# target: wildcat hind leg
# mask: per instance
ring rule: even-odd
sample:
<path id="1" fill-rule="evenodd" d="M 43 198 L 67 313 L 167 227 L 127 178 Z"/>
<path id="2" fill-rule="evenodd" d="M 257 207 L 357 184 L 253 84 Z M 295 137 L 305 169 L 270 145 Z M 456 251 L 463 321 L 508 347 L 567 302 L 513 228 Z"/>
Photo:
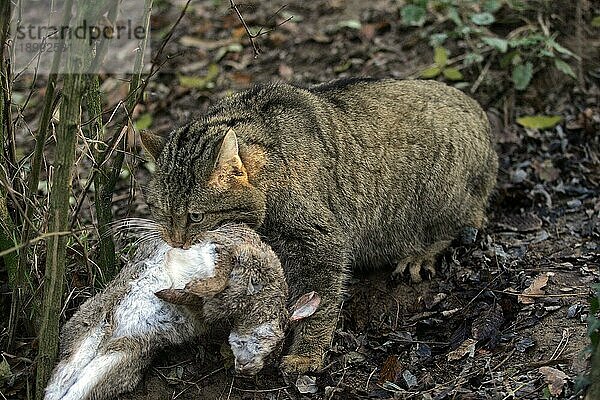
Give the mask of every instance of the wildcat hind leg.
<path id="1" fill-rule="evenodd" d="M 403 275 L 408 268 L 412 283 L 417 283 L 422 282 L 421 271 L 426 271 L 431 279 L 436 276 L 435 265 L 438 255 L 448 247 L 452 240 L 440 240 L 425 248 L 424 252 L 420 254 L 405 257 L 397 262 L 396 267 L 392 274 L 394 278 Z"/>

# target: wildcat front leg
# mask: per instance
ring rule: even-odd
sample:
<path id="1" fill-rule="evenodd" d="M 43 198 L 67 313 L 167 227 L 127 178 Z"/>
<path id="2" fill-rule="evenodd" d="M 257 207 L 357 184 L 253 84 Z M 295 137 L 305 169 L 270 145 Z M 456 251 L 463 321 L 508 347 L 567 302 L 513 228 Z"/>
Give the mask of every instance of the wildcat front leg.
<path id="1" fill-rule="evenodd" d="M 347 253 L 344 245 L 339 240 L 337 235 L 320 235 L 317 239 L 313 236 L 311 242 L 293 243 L 285 243 L 280 252 L 290 291 L 290 298 L 292 302 L 307 292 L 316 291 L 321 297 L 321 302 L 319 308 L 311 317 L 299 322 L 294 331 L 294 339 L 288 355 L 282 357 L 281 370 L 286 373 L 303 373 L 322 369 L 325 354 L 329 348 L 337 322 L 340 307 L 342 300 L 347 271 L 348 262 Z"/>

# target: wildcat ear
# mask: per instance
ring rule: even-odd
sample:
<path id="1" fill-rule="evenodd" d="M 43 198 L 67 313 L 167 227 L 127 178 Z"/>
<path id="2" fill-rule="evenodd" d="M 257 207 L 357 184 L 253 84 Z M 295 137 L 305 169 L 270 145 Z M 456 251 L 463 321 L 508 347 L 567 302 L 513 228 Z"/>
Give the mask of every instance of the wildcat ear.
<path id="1" fill-rule="evenodd" d="M 166 144 L 168 139 L 163 136 L 154 134 L 148 130 L 141 130 L 140 135 L 142 144 L 146 152 L 156 161 Z"/>
<path id="2" fill-rule="evenodd" d="M 248 176 L 244 165 L 239 154 L 239 150 L 237 137 L 233 129 L 229 129 L 222 140 L 218 154 L 215 161 L 214 170 L 208 182 L 208 186 L 212 187 L 216 187 L 224 189 L 229 188 L 233 185 L 238 184 L 248 184 Z"/>
<path id="3" fill-rule="evenodd" d="M 217 155 L 216 166 L 222 165 L 235 164 L 241 164 L 241 160 L 239 154 L 239 149 L 237 137 L 234 130 L 230 128 L 227 132 L 221 144 L 218 156 Z"/>

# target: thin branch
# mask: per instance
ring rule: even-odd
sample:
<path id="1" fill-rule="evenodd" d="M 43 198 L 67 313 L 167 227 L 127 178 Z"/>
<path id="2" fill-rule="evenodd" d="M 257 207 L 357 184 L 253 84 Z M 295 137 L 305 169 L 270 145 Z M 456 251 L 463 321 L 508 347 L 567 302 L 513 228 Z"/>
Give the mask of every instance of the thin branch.
<path id="1" fill-rule="evenodd" d="M 236 14 L 238 18 L 242 24 L 246 32 L 253 50 L 255 59 L 259 56 L 261 52 L 260 48 L 254 40 L 260 36 L 265 35 L 273 31 L 278 27 L 282 25 L 291 20 L 293 17 L 292 15 L 280 23 L 276 24 L 274 28 L 269 29 L 265 30 L 261 27 L 256 33 L 252 33 L 237 5 L 234 0 L 230 0 L 230 7 Z M 273 15 L 274 16 L 278 15 L 287 5 L 287 4 L 279 8 Z"/>

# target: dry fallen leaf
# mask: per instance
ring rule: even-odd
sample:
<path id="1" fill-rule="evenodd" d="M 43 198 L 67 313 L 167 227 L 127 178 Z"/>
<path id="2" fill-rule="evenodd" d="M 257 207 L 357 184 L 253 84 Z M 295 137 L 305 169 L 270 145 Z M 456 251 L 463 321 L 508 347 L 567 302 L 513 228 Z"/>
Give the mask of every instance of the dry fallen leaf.
<path id="1" fill-rule="evenodd" d="M 380 376 L 378 383 L 382 385 L 387 381 L 392 382 L 396 382 L 396 376 L 401 372 L 402 368 L 397 356 L 393 355 L 389 355 L 386 359 L 381 367 Z"/>
<path id="2" fill-rule="evenodd" d="M 475 348 L 477 340 L 470 338 L 464 341 L 458 348 L 448 353 L 447 357 L 448 361 L 454 361 L 458 360 L 462 358 L 469 353 L 469 357 L 473 357 L 475 352 Z"/>
<path id="3" fill-rule="evenodd" d="M 504 316 L 502 308 L 497 303 L 486 311 L 482 313 L 473 321 L 471 329 L 471 336 L 475 339 L 481 341 L 489 339 L 492 342 L 496 341 L 500 328 L 504 322 Z"/>
<path id="4" fill-rule="evenodd" d="M 318 388 L 316 384 L 316 377 L 313 377 L 305 375 L 299 375 L 296 381 L 296 387 L 300 393 L 305 394 L 313 394 L 317 392 Z"/>
<path id="5" fill-rule="evenodd" d="M 535 214 L 531 213 L 526 214 L 508 215 L 502 218 L 497 224 L 498 227 L 511 231 L 518 232 L 530 232 L 537 231 L 541 229 L 543 224 L 541 219 Z"/>
<path id="6" fill-rule="evenodd" d="M 553 396 L 557 396 L 561 394 L 562 391 L 568 377 L 565 373 L 557 369 L 550 367 L 545 366 L 539 368 L 539 372 L 544 376 L 546 383 L 548 383 L 548 388 L 550 392 Z"/>
<path id="7" fill-rule="evenodd" d="M 539 160 L 535 160 L 532 164 L 533 169 L 541 180 L 545 182 L 552 182 L 558 179 L 560 175 L 560 170 L 556 168 L 551 160 L 545 160 L 541 163 Z"/>
<path id="8" fill-rule="evenodd" d="M 542 289 L 547 285 L 548 279 L 548 274 L 543 274 L 537 276 L 530 285 L 530 286 L 523 291 L 522 294 L 518 295 L 518 301 L 523 304 L 532 304 L 535 302 L 535 298 L 530 295 L 542 295 L 545 293 Z"/>
<path id="9" fill-rule="evenodd" d="M 281 63 L 278 68 L 278 72 L 281 77 L 286 80 L 290 80 L 293 76 L 294 72 L 292 68 L 286 64 L 285 63 Z"/>
<path id="10" fill-rule="evenodd" d="M 179 41 L 181 45 L 188 47 L 194 47 L 199 49 L 208 50 L 212 50 L 216 49 L 235 43 L 235 41 L 231 39 L 215 40 L 205 40 L 191 36 L 182 36 Z"/>

